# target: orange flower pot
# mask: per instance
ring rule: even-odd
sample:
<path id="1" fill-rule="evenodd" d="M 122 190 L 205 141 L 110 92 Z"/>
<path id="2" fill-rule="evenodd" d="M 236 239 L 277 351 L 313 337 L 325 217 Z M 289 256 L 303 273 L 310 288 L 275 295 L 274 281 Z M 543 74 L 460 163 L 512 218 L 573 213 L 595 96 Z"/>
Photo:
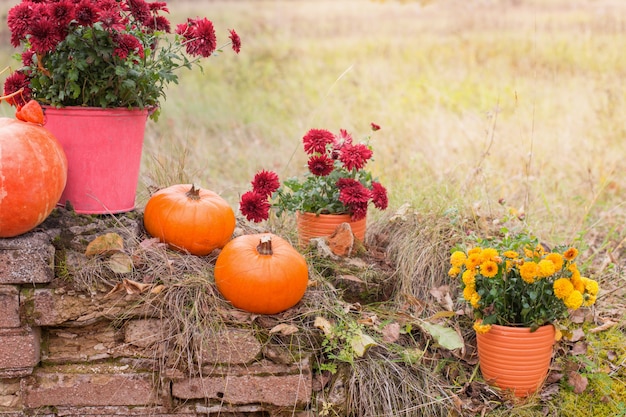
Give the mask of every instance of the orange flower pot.
<path id="1" fill-rule="evenodd" d="M 477 344 L 480 368 L 483 378 L 489 383 L 505 390 L 512 390 L 515 396 L 524 397 L 534 393 L 540 388 L 546 378 L 551 360 L 556 331 L 552 325 L 543 326 L 532 333 L 528 327 L 514 327 L 493 325 L 490 331 L 484 334 L 477 334 Z"/>
<path id="2" fill-rule="evenodd" d="M 302 248 L 308 246 L 310 239 L 318 237 L 322 237 L 331 235 L 339 225 L 345 222 L 349 223 L 354 234 L 357 239 L 363 242 L 365 238 L 366 226 L 366 218 L 352 222 L 350 214 L 322 214 L 318 215 L 311 213 L 305 213 L 297 212 L 296 215 L 299 245 Z"/>

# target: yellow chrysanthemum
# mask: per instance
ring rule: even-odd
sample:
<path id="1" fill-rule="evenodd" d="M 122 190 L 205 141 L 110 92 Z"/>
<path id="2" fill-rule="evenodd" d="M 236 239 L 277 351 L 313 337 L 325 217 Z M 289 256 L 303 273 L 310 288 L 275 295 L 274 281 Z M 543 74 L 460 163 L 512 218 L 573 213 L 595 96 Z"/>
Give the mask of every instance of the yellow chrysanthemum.
<path id="1" fill-rule="evenodd" d="M 450 264 L 454 267 L 460 268 L 464 263 L 467 257 L 465 253 L 461 251 L 456 251 L 451 255 L 450 260 Z"/>
<path id="2" fill-rule="evenodd" d="M 461 270 L 459 267 L 454 267 L 454 266 L 449 269 L 448 274 L 450 277 L 454 277 L 458 276 Z"/>
<path id="3" fill-rule="evenodd" d="M 556 272 L 555 264 L 550 260 L 546 259 L 544 259 L 538 262 L 538 277 L 543 278 L 548 277 L 552 275 Z"/>
<path id="4" fill-rule="evenodd" d="M 471 297 L 469 301 L 473 308 L 478 308 L 481 297 L 480 296 L 477 292 L 474 292 Z"/>
<path id="5" fill-rule="evenodd" d="M 463 283 L 467 286 L 472 284 L 475 288 L 475 270 L 465 270 L 462 275 L 462 279 Z"/>
<path id="6" fill-rule="evenodd" d="M 534 253 L 530 248 L 526 247 L 523 249 L 525 257 L 529 258 L 533 258 L 535 254 Z"/>
<path id="7" fill-rule="evenodd" d="M 562 269 L 564 262 L 562 255 L 561 255 L 557 253 L 551 253 L 546 256 L 546 259 L 550 260 L 554 265 L 555 267 L 555 271 L 559 271 Z"/>
<path id="8" fill-rule="evenodd" d="M 507 258 L 512 259 L 518 258 L 519 256 L 519 254 L 515 251 L 509 250 L 511 251 L 506 251 L 502 254 Z"/>
<path id="9" fill-rule="evenodd" d="M 481 247 L 472 247 L 467 253 L 468 256 L 472 254 L 477 254 L 481 253 L 482 249 Z"/>
<path id="10" fill-rule="evenodd" d="M 475 285 L 466 285 L 463 291 L 463 296 L 466 301 L 470 301 L 471 300 L 473 295 L 476 294 Z"/>
<path id="11" fill-rule="evenodd" d="M 531 261 L 527 262 L 524 262 L 519 268 L 520 275 L 523 280 L 531 285 L 535 280 L 538 275 L 539 269 L 537 263 Z"/>
<path id="12" fill-rule="evenodd" d="M 498 267 L 497 263 L 491 260 L 482 263 L 480 267 L 480 272 L 484 277 L 491 278 L 495 276 L 498 272 Z"/>
<path id="13" fill-rule="evenodd" d="M 573 274 L 579 274 L 579 269 L 578 271 L 577 265 L 576 263 L 572 263 L 568 265 L 567 270 L 569 271 Z"/>
<path id="14" fill-rule="evenodd" d="M 571 309 L 575 310 L 581 307 L 583 303 L 584 299 L 582 293 L 576 290 L 573 290 L 564 300 L 564 305 L 570 309 Z"/>
<path id="15" fill-rule="evenodd" d="M 482 261 L 481 257 L 479 253 L 472 253 L 470 254 L 469 254 L 465 262 L 465 265 L 467 269 L 473 269 L 479 266 L 482 262 Z"/>
<path id="16" fill-rule="evenodd" d="M 589 294 L 584 294 L 584 297 L 583 306 L 588 307 L 596 303 L 597 296 Z"/>
<path id="17" fill-rule="evenodd" d="M 578 250 L 575 248 L 571 247 L 564 252 L 563 256 L 567 261 L 571 261 L 577 257 L 578 255 Z"/>
<path id="18" fill-rule="evenodd" d="M 481 255 L 482 261 L 483 263 L 489 261 L 494 261 L 499 255 L 497 250 L 493 248 L 487 248 L 482 250 Z"/>
<path id="19" fill-rule="evenodd" d="M 556 297 L 563 300 L 570 295 L 571 292 L 574 291 L 574 287 L 570 280 L 566 278 L 558 278 L 553 284 L 554 293 Z"/>
<path id="20" fill-rule="evenodd" d="M 585 292 L 592 296 L 596 296 L 598 294 L 599 290 L 599 285 L 597 281 L 584 277 L 581 278 L 585 288 Z"/>
<path id="21" fill-rule="evenodd" d="M 484 334 L 490 331 L 490 330 L 492 326 L 488 325 L 482 324 L 482 320 L 478 320 L 474 323 L 473 327 L 477 334 Z"/>
<path id="22" fill-rule="evenodd" d="M 585 285 L 582 279 L 582 276 L 578 272 L 574 274 L 573 273 L 571 278 L 570 279 L 574 287 L 574 289 L 582 293 L 586 292 L 585 291 Z"/>

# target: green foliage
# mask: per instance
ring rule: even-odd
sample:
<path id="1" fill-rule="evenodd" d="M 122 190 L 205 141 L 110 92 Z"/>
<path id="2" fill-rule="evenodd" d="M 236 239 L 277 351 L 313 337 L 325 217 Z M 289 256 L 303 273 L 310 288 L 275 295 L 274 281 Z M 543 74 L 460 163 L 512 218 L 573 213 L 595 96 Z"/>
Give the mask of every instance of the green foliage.
<path id="1" fill-rule="evenodd" d="M 473 307 L 475 316 L 483 322 L 479 325 L 520 325 L 535 328 L 565 317 L 570 309 L 575 309 L 595 303 L 598 291 L 597 282 L 581 276 L 575 261 L 579 251 L 574 248 L 556 248 L 551 251 L 539 242 L 537 238 L 528 234 L 509 234 L 507 230 L 502 230 L 504 237 L 486 239 L 476 238 L 476 246 L 466 251 L 455 250 L 450 259 L 452 267 L 448 274 L 461 277 L 464 299 Z"/>

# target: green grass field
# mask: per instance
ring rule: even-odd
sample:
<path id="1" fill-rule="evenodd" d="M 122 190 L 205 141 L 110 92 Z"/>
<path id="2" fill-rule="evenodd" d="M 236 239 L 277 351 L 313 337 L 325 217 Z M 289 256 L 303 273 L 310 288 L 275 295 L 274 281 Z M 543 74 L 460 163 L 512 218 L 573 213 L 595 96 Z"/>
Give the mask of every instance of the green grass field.
<path id="1" fill-rule="evenodd" d="M 138 200 L 140 206 L 146 203 L 150 189 L 187 181 L 218 192 L 236 209 L 256 170 L 272 169 L 284 178 L 303 172 L 304 157 L 300 140 L 309 128 L 346 129 L 358 137 L 368 136 L 371 121 L 383 127 L 373 135 L 374 159 L 371 168 L 390 192 L 390 212 L 408 202 L 421 213 L 441 215 L 457 212 L 468 218 L 493 225 L 509 217 L 520 217 L 527 228 L 549 244 L 579 243 L 592 264 L 589 273 L 601 282 L 600 308 L 618 317 L 623 341 L 626 240 L 626 95 L 623 85 L 626 68 L 626 2 L 607 0 L 479 0 L 468 1 L 272 0 L 203 1 L 180 0 L 168 2 L 173 25 L 190 16 L 205 16 L 214 21 L 219 43 L 227 41 L 228 29 L 236 29 L 243 41 L 239 56 L 229 50 L 205 63 L 203 71 L 180 71 L 180 84 L 171 86 L 159 120 L 148 124 Z M 520 416 L 602 415 L 594 405 L 601 396 L 597 391 L 586 399 L 564 394 L 549 408 L 550 414 L 523 406 L 497 415 Z M 611 374 L 621 389 L 621 402 L 606 413 L 626 410 L 622 355 L 619 370 Z M 6 65 L 15 65 L 3 26 L 1 56 Z M 10 116 L 14 110 L 3 104 L 0 113 Z M 0 3 L 3 10 L 17 2 Z M 371 212 L 373 222 L 380 213 Z"/>

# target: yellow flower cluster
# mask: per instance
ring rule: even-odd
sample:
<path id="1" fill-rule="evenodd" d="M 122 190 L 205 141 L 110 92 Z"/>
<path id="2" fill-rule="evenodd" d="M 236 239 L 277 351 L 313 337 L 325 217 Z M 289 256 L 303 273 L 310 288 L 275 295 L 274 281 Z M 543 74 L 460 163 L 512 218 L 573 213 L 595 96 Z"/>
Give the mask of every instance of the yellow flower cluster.
<path id="1" fill-rule="evenodd" d="M 506 281 L 518 276 L 522 285 L 542 284 L 541 288 L 552 287 L 554 296 L 568 309 L 576 309 L 594 304 L 597 298 L 599 287 L 597 282 L 581 275 L 574 261 L 578 255 L 578 250 L 572 247 L 560 253 L 550 252 L 539 243 L 534 247 L 528 245 L 521 250 L 522 254 L 512 250 L 504 250 L 501 255 L 496 248 L 474 247 L 466 252 L 454 251 L 450 257 L 449 276 L 454 277 L 460 276 L 463 286 L 463 298 L 478 312 L 480 317 L 493 313 L 493 302 L 504 295 L 496 291 L 504 291 Z M 479 321 L 474 326 L 477 332 L 487 332 L 489 326 Z M 520 293 L 506 294 L 505 296 L 520 297 Z M 553 301 L 546 300 L 544 305 L 552 305 Z M 477 286 L 486 287 L 478 293 Z M 480 293 L 486 298 L 482 303 Z M 544 294 L 542 289 L 538 294 Z"/>

